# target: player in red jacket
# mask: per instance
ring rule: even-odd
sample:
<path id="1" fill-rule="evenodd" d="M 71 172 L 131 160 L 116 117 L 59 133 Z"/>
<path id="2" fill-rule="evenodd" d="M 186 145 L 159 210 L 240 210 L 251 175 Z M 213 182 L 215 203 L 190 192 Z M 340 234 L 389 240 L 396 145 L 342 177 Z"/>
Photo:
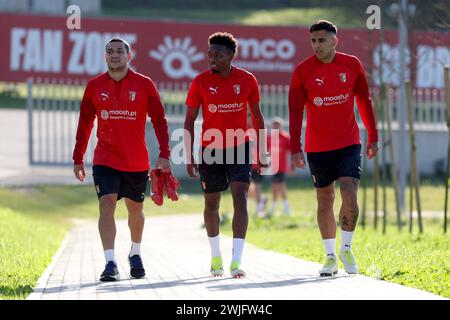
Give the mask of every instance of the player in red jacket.
<path id="1" fill-rule="evenodd" d="M 298 64 L 293 74 L 290 86 L 289 97 L 290 126 L 292 161 L 297 167 L 305 168 L 305 161 L 300 141 L 304 109 L 306 104 L 306 138 L 305 149 L 313 183 L 316 189 L 318 205 L 317 218 L 327 257 L 325 264 L 319 272 L 321 276 L 328 276 L 337 273 L 336 234 L 336 224 L 333 209 L 335 191 L 334 180 L 339 181 L 342 204 L 339 215 L 342 238 L 342 243 L 339 255 L 347 273 L 358 273 L 358 266 L 351 249 L 351 243 L 359 212 L 357 201 L 357 192 L 361 171 L 361 144 L 359 130 L 354 113 L 354 99 L 356 98 L 358 109 L 368 133 L 366 153 L 368 160 L 376 156 L 378 149 L 377 143 L 378 139 L 375 118 L 364 70 L 360 61 L 356 57 L 335 51 L 338 41 L 336 27 L 330 21 L 320 20 L 310 26 L 310 37 L 314 55 Z"/>
<path id="2" fill-rule="evenodd" d="M 114 281 L 120 278 L 114 254 L 114 245 L 116 230 L 114 217 L 116 201 L 123 197 L 129 214 L 128 221 L 131 233 L 132 246 L 129 255 L 130 273 L 133 278 L 142 278 L 145 274 L 140 252 L 140 246 L 144 225 L 143 203 L 147 184 L 149 179 L 149 165 L 148 152 L 145 141 L 145 127 L 147 116 L 151 118 L 160 147 L 160 153 L 156 167 L 166 172 L 170 171 L 170 156 L 168 127 L 163 106 L 156 88 L 151 79 L 130 69 L 128 65 L 131 58 L 130 45 L 121 38 L 114 38 L 107 43 L 105 58 L 109 70 L 88 82 L 80 107 L 80 112 L 75 146 L 73 154 L 74 166 L 74 173 L 77 179 L 84 182 L 85 174 L 83 159 L 95 119 L 97 119 L 97 143 L 94 154 L 93 165 L 93 178 L 99 201 L 100 215 L 98 225 L 106 260 L 106 267 L 100 278 L 101 281 Z"/>
<path id="3" fill-rule="evenodd" d="M 283 214 L 288 215 L 290 214 L 290 209 L 287 196 L 287 192 L 285 179 L 285 175 L 294 170 L 293 166 L 288 165 L 288 157 L 290 153 L 290 134 L 283 129 L 283 119 L 279 117 L 272 118 L 271 127 L 271 133 L 268 138 L 268 149 L 271 155 L 271 189 L 273 201 L 268 213 L 269 216 L 275 212 L 279 196 L 282 200 L 283 208 Z"/>
<path id="4" fill-rule="evenodd" d="M 256 161 L 252 163 L 251 174 L 251 181 L 249 189 L 249 198 L 255 197 L 255 213 L 256 217 L 264 217 L 264 211 L 268 202 L 268 198 L 264 195 L 262 190 L 264 179 L 264 172 L 262 172 L 263 169 L 259 167 L 258 163 Z M 251 142 L 251 151 L 252 159 L 257 159 L 257 139 Z M 251 113 L 248 113 L 247 124 L 248 128 L 253 128 L 253 121 Z M 267 142 L 269 143 L 269 139 Z"/>
<path id="5" fill-rule="evenodd" d="M 211 248 L 211 275 L 216 276 L 223 276 L 223 264 L 220 249 L 219 226 L 220 222 L 219 209 L 221 193 L 230 186 L 233 200 L 234 211 L 232 224 L 233 234 L 233 251 L 230 272 L 233 278 L 240 278 L 246 276 L 241 267 L 241 260 L 248 223 L 247 200 L 247 194 L 249 189 L 251 168 L 249 138 L 247 127 L 247 111 L 249 107 L 251 113 L 255 130 L 265 132 L 265 126 L 259 103 L 260 99 L 257 80 L 252 74 L 231 64 L 237 50 L 237 41 L 230 33 L 220 32 L 210 36 L 208 40 L 209 45 L 208 54 L 210 69 L 200 74 L 193 80 L 186 99 L 187 109 L 184 127 L 186 131 L 185 144 L 187 152 L 187 172 L 192 177 L 197 177 L 199 173 L 205 200 L 204 220 Z M 201 139 L 202 161 L 197 165 L 192 154 L 194 137 L 194 124 L 201 106 L 203 121 Z M 259 161 L 267 167 L 265 136 L 259 142 Z"/>

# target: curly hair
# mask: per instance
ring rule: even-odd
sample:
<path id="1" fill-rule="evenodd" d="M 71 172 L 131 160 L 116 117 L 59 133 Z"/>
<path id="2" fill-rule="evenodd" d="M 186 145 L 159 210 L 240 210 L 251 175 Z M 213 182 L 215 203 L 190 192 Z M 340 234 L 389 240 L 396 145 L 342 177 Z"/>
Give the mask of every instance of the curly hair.
<path id="1" fill-rule="evenodd" d="M 235 54 L 238 46 L 238 42 L 236 38 L 231 34 L 226 32 L 217 32 L 209 36 L 208 41 L 209 45 L 216 44 L 223 45 L 229 49 Z"/>

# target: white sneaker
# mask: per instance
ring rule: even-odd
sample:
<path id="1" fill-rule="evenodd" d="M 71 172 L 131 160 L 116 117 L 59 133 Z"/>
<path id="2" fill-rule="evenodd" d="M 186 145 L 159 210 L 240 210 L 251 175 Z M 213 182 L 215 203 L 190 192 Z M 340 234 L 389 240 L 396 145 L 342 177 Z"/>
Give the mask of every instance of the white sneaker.
<path id="1" fill-rule="evenodd" d="M 327 258 L 325 263 L 321 269 L 319 271 L 320 276 L 331 276 L 337 274 L 338 270 L 337 261 L 337 257 L 334 257 L 336 256 L 329 254 L 331 255 L 327 255 Z"/>
<path id="2" fill-rule="evenodd" d="M 256 212 L 256 216 L 259 218 L 264 218 L 265 214 L 264 210 L 259 210 L 257 211 Z"/>
<path id="3" fill-rule="evenodd" d="M 240 263 L 235 261 L 232 261 L 230 268 L 230 273 L 233 279 L 234 278 L 244 278 L 246 275 L 245 271 L 243 271 L 240 267 Z"/>
<path id="4" fill-rule="evenodd" d="M 267 199 L 261 199 L 257 205 L 257 207 L 256 211 L 259 212 L 264 211 L 265 207 L 266 207 Z"/>
<path id="5" fill-rule="evenodd" d="M 359 269 L 355 258 L 353 253 L 350 248 L 348 249 L 343 249 L 341 248 L 339 256 L 344 265 L 344 267 L 345 271 L 349 274 L 357 274 L 359 273 Z"/>

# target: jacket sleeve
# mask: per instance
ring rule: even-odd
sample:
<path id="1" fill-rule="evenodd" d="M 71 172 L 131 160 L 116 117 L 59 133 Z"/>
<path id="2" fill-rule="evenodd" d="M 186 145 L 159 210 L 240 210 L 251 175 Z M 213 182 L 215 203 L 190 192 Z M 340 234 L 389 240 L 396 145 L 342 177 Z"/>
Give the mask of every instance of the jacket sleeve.
<path id="1" fill-rule="evenodd" d="M 150 85 L 150 93 L 148 102 L 147 113 L 150 118 L 154 128 L 155 132 L 159 145 L 160 152 L 159 156 L 166 159 L 170 159 L 170 151 L 169 140 L 168 125 L 163 106 L 159 95 L 155 85 L 152 81 Z"/>
<path id="2" fill-rule="evenodd" d="M 355 93 L 356 100 L 359 112 L 362 120 L 367 130 L 368 134 L 368 144 L 378 141 L 378 132 L 377 132 L 375 116 L 372 104 L 367 81 L 364 70 L 360 61 L 357 60 L 358 75 L 356 80 L 354 93 Z"/>
<path id="3" fill-rule="evenodd" d="M 295 71 L 294 71 L 289 90 L 289 122 L 290 144 L 292 154 L 302 151 L 301 137 L 303 118 L 304 106 L 306 102 L 307 94 L 301 79 L 300 74 L 298 67 Z"/>
<path id="4" fill-rule="evenodd" d="M 96 115 L 95 105 L 92 100 L 92 89 L 90 83 L 88 83 L 83 96 L 80 106 L 80 111 L 77 131 L 76 136 L 76 141 L 74 149 L 72 158 L 75 164 L 83 164 L 83 160 L 93 126 Z"/>

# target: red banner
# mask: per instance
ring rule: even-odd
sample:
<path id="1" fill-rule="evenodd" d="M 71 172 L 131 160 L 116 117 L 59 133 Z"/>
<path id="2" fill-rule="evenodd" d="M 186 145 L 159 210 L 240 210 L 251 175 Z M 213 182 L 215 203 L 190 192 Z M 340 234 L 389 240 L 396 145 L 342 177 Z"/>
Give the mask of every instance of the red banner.
<path id="1" fill-rule="evenodd" d="M 0 81 L 14 81 L 23 82 L 27 77 L 89 79 L 105 71 L 106 67 L 104 60 L 105 43 L 114 36 L 121 36 L 131 44 L 133 55 L 132 65 L 135 70 L 149 76 L 158 82 L 188 82 L 197 74 L 208 68 L 206 54 L 208 46 L 207 41 L 210 34 L 219 31 L 231 32 L 239 40 L 239 50 L 233 64 L 254 73 L 261 84 L 289 84 L 292 72 L 298 63 L 312 54 L 307 27 L 283 27 L 247 26 L 228 24 L 183 23 L 127 19 L 86 18 L 81 16 L 81 30 L 69 30 L 66 26 L 66 17 L 7 14 L 0 14 L 0 37 L 7 58 L 0 59 Z M 397 33 L 393 31 L 383 31 L 383 43 L 379 44 L 379 30 L 349 29 L 339 28 L 338 34 L 339 42 L 337 50 L 360 57 L 373 84 L 379 83 L 380 68 L 385 81 L 393 85 L 398 84 L 398 64 L 400 51 L 397 45 Z M 443 88 L 443 66 L 450 63 L 450 35 L 445 33 L 421 32 L 412 34 L 411 40 L 411 54 L 408 54 L 406 63 L 411 65 L 413 83 L 419 88 Z"/>

